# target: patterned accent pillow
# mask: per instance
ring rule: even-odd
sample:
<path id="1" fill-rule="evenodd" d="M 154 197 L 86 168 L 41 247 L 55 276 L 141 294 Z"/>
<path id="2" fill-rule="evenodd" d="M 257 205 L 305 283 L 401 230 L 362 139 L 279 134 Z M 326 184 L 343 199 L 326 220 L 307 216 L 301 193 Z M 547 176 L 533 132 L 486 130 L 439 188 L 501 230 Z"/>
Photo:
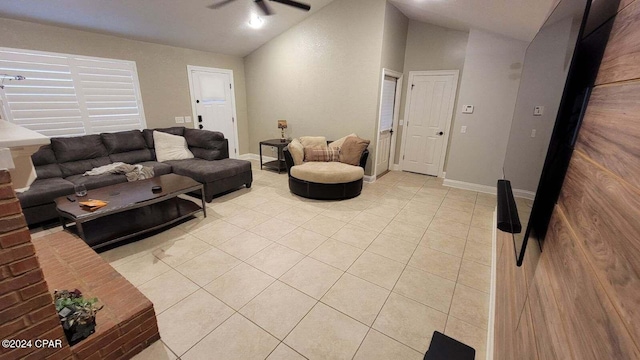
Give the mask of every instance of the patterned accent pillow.
<path id="1" fill-rule="evenodd" d="M 340 162 L 340 148 L 328 148 L 308 147 L 304 147 L 304 162 Z"/>

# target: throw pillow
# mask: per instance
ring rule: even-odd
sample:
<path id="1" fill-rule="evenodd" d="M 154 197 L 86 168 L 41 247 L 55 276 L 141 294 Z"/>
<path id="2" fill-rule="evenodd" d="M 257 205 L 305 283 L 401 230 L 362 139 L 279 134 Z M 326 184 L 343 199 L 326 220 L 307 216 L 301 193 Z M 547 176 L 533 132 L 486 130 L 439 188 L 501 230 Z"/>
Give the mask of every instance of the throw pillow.
<path id="1" fill-rule="evenodd" d="M 298 139 L 293 139 L 291 143 L 288 145 L 288 149 L 292 157 L 295 166 L 296 165 L 300 165 L 303 163 L 304 159 L 304 148 L 303 146 Z"/>
<path id="2" fill-rule="evenodd" d="M 156 156 L 158 162 L 163 162 L 171 160 L 181 160 L 194 158 L 193 153 L 189 150 L 185 137 L 179 136 L 157 131 L 153 131 L 154 144 Z"/>
<path id="3" fill-rule="evenodd" d="M 369 140 L 362 139 L 358 137 L 348 137 L 344 142 L 340 152 L 340 162 L 356 166 L 360 165 L 360 160 L 363 153 L 367 148 L 371 141 Z"/>
<path id="4" fill-rule="evenodd" d="M 332 142 L 328 144 L 328 147 L 333 148 L 341 148 L 345 140 L 349 137 L 356 137 L 358 136 L 354 133 L 351 134 L 346 136 Z"/>
<path id="5" fill-rule="evenodd" d="M 314 137 L 310 136 L 305 136 L 299 138 L 300 143 L 305 147 L 313 147 L 326 148 L 327 146 L 326 138 L 323 136 Z"/>
<path id="6" fill-rule="evenodd" d="M 306 147 L 304 150 L 304 162 L 336 162 L 340 161 L 340 149 L 322 148 L 315 148 Z"/>

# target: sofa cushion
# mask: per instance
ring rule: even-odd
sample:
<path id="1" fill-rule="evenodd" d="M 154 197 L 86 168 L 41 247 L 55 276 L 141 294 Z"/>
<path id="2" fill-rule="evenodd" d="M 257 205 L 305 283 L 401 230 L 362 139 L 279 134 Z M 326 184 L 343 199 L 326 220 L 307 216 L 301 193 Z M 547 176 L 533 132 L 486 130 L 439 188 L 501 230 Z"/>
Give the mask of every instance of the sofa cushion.
<path id="1" fill-rule="evenodd" d="M 127 179 L 125 175 L 106 174 L 102 175 L 90 176 L 84 176 L 79 174 L 64 178 L 76 185 L 83 184 L 85 185 L 87 189 L 95 189 L 101 187 L 112 185 L 120 183 L 127 182 Z"/>
<path id="2" fill-rule="evenodd" d="M 140 164 L 144 166 L 151 167 L 154 169 L 154 177 L 156 177 L 172 173 L 172 169 L 171 165 L 168 164 L 155 161 L 147 161 L 145 162 L 141 162 Z"/>
<path id="3" fill-rule="evenodd" d="M 104 133 L 100 134 L 103 143 L 109 154 L 113 154 L 145 149 L 147 148 L 146 142 L 140 130 L 132 130 L 130 131 L 125 131 L 113 133 Z"/>
<path id="4" fill-rule="evenodd" d="M 145 129 L 142 131 L 146 144 L 149 149 L 154 149 L 154 145 L 153 132 L 158 131 L 175 135 L 184 136 L 184 132 L 185 128 L 183 127 L 171 127 L 169 128 L 149 129 Z"/>
<path id="5" fill-rule="evenodd" d="M 31 185 L 28 191 L 16 194 L 23 209 L 53 202 L 55 198 L 72 194 L 74 193 L 74 184 L 62 178 L 51 178 L 47 179 L 36 179 Z"/>
<path id="6" fill-rule="evenodd" d="M 53 164 L 57 164 L 57 160 L 53 151 L 51 145 L 45 145 L 41 147 L 36 152 L 32 154 L 31 158 L 34 166 L 39 166 Z"/>
<path id="7" fill-rule="evenodd" d="M 194 158 L 193 154 L 189 149 L 186 140 L 183 136 L 174 135 L 156 131 L 153 132 L 156 156 L 157 161 L 162 162 L 173 160 L 182 160 Z"/>
<path id="8" fill-rule="evenodd" d="M 346 183 L 359 180 L 364 177 L 364 169 L 358 166 L 354 166 L 338 162 L 308 162 L 301 165 L 293 166 L 290 170 L 291 176 L 300 180 L 317 183 L 328 184 L 333 184 Z"/>
<path id="9" fill-rule="evenodd" d="M 303 163 L 304 159 L 304 147 L 300 142 L 298 139 L 293 139 L 291 143 L 288 146 L 289 153 L 291 154 L 294 164 L 295 165 L 299 165 Z"/>
<path id="10" fill-rule="evenodd" d="M 63 163 L 80 160 L 100 158 L 108 155 L 107 150 L 103 144 L 100 135 L 89 135 L 85 136 L 64 138 L 51 138 L 51 145 L 58 163 Z"/>
<path id="11" fill-rule="evenodd" d="M 172 166 L 173 173 L 190 177 L 195 180 L 202 183 L 212 182 L 218 180 L 230 177 L 246 172 L 251 172 L 251 165 L 250 161 L 233 159 L 225 159 L 213 161 L 209 161 L 201 159 L 189 159 L 187 160 L 179 160 L 169 161 L 166 163 Z"/>
<path id="12" fill-rule="evenodd" d="M 354 133 L 351 134 L 346 136 L 332 142 L 328 144 L 328 147 L 331 148 L 341 148 L 345 140 L 349 137 L 356 137 L 358 136 Z"/>
<path id="13" fill-rule="evenodd" d="M 359 166 L 362 155 L 367 148 L 371 141 L 369 140 L 362 139 L 358 137 L 348 137 L 342 145 L 340 152 L 340 161 L 346 164 L 357 166 Z"/>
<path id="14" fill-rule="evenodd" d="M 311 137 L 313 136 L 304 136 L 299 138 L 300 143 L 305 147 L 315 147 L 326 148 L 327 146 L 326 138 L 323 136 Z"/>
<path id="15" fill-rule="evenodd" d="M 224 140 L 224 135 L 220 132 L 211 131 L 195 129 L 184 128 L 184 136 L 187 142 L 190 147 L 196 147 L 208 149 L 213 149 L 217 147 L 217 142 Z"/>
<path id="16" fill-rule="evenodd" d="M 305 147 L 304 150 L 304 161 L 307 162 L 312 161 L 312 162 L 316 161 L 323 162 L 340 161 L 340 148 L 313 148 Z"/>
<path id="17" fill-rule="evenodd" d="M 154 159 L 153 155 L 150 150 L 145 148 L 146 149 L 136 150 L 114 154 L 110 154 L 109 157 L 112 162 L 123 162 L 129 164 L 136 164 L 147 161 L 151 161 Z"/>
<path id="18" fill-rule="evenodd" d="M 109 157 L 104 157 L 68 162 L 63 163 L 59 164 L 63 177 L 67 177 L 73 175 L 82 174 L 86 171 L 90 170 L 94 168 L 106 165 L 112 163 Z"/>

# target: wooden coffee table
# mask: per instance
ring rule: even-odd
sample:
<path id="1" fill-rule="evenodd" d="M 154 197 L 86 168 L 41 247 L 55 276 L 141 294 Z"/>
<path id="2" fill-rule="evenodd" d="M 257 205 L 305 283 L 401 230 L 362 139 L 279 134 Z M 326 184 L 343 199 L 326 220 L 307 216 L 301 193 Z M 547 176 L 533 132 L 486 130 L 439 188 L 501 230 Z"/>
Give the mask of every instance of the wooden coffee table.
<path id="1" fill-rule="evenodd" d="M 78 197 L 76 201 L 72 202 L 66 196 L 60 197 L 55 200 L 57 210 L 62 222 L 63 228 L 67 229 L 67 221 L 75 222 L 75 227 L 78 234 L 88 245 L 95 249 L 167 226 L 202 211 L 206 218 L 206 209 L 203 185 L 190 178 L 174 174 L 169 174 L 150 179 L 117 184 L 100 188 L 89 190 L 86 196 Z M 84 200 L 93 199 L 107 201 L 109 204 L 93 212 L 80 208 L 79 202 Z M 177 196 L 199 190 L 202 195 L 202 206 Z M 152 186 L 162 186 L 162 191 L 158 193 L 152 193 Z M 75 194 L 70 197 L 76 198 Z"/>

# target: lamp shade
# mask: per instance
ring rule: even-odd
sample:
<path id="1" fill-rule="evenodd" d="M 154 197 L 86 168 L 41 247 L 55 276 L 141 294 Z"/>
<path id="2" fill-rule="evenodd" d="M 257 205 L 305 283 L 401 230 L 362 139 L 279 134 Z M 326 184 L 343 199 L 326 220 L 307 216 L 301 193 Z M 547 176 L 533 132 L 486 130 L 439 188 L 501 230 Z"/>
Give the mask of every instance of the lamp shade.
<path id="1" fill-rule="evenodd" d="M 278 120 L 278 128 L 281 129 L 286 129 L 287 127 L 287 121 L 285 120 Z"/>

